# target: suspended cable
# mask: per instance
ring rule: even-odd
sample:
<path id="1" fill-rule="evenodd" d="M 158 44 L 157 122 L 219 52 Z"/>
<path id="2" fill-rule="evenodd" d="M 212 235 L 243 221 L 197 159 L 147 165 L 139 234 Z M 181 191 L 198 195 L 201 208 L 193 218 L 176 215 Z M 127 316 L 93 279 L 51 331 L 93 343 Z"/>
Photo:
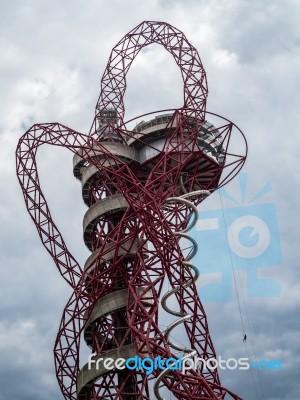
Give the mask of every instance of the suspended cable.
<path id="1" fill-rule="evenodd" d="M 245 313 L 249 330 L 250 334 L 250 338 L 252 350 L 254 357 L 255 362 L 257 361 L 257 357 L 255 348 L 254 344 L 252 327 L 250 322 L 246 301 L 245 291 L 243 286 L 241 277 L 240 268 L 237 268 L 237 274 L 239 278 L 239 281 L 242 294 L 242 298 L 243 300 Z M 264 400 L 265 398 L 261 377 L 260 371 L 257 367 L 256 371 L 258 378 L 259 384 L 263 398 Z M 235 257 L 237 266 L 238 266 L 238 259 L 235 253 Z M 232 237 L 233 241 L 233 245 L 235 246 L 235 241 L 233 235 Z M 248 351 L 247 343 L 246 341 L 246 347 Z"/>
<path id="2" fill-rule="evenodd" d="M 227 240 L 227 245 L 229 253 L 231 266 L 233 275 L 235 289 L 238 305 L 239 312 L 242 329 L 243 333 L 245 333 L 245 329 L 243 320 L 240 302 L 239 293 L 237 285 L 236 277 L 235 277 L 233 261 L 233 256 L 229 246 L 228 242 Z M 225 216 L 224 208 L 222 198 L 219 192 L 220 203 L 221 202 L 222 213 L 224 224 L 227 232 L 228 228 L 227 223 Z"/>
<path id="3" fill-rule="evenodd" d="M 227 245 L 229 253 L 232 272 L 234 283 L 239 312 L 242 330 L 245 335 L 247 333 L 246 332 L 242 314 L 240 297 L 234 267 L 233 259 L 233 255 L 231 249 L 230 249 L 228 241 L 227 240 Z M 228 225 L 225 216 L 224 206 L 220 192 L 219 191 L 219 196 L 222 210 L 222 214 L 226 232 L 228 232 Z M 255 394 L 257 400 L 259 400 L 259 398 L 255 380 L 253 370 L 254 369 L 250 367 L 251 374 L 253 383 L 253 386 Z M 247 343 L 245 342 L 246 346 L 246 351 L 249 359 L 251 362 L 251 358 L 248 349 Z M 246 306 L 245 297 L 244 299 L 244 306 L 246 310 Z M 238 261 L 236 257 L 237 268 L 238 266 Z M 243 290 L 241 283 L 240 281 L 240 285 Z M 248 320 L 248 326 L 249 324 L 249 318 Z M 251 330 L 250 332 L 250 337 L 251 335 Z M 253 344 L 253 338 L 252 340 L 251 338 L 252 342 Z"/>

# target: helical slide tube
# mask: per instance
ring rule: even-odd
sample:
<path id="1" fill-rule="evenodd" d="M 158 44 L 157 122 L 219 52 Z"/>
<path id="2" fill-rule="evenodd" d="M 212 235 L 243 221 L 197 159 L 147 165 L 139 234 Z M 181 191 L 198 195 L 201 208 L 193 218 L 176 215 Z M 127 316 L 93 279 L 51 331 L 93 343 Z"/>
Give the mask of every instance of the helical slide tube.
<path id="1" fill-rule="evenodd" d="M 187 281 L 184 285 L 175 287 L 165 293 L 161 300 L 161 304 L 164 310 L 170 314 L 179 318 L 170 324 L 165 331 L 165 338 L 170 347 L 175 350 L 176 350 L 187 354 L 181 359 L 192 357 L 197 354 L 197 351 L 181 346 L 170 339 L 171 332 L 179 325 L 192 318 L 193 315 L 170 309 L 166 304 L 168 298 L 183 288 L 186 289 L 195 283 L 199 277 L 200 273 L 197 267 L 190 263 L 190 260 L 196 255 L 198 248 L 196 241 L 192 237 L 187 234 L 196 224 L 198 217 L 198 208 L 187 198 L 202 196 L 209 196 L 210 192 L 207 190 L 200 190 L 188 193 L 187 193 L 179 197 L 171 197 L 166 200 L 166 203 L 170 203 L 175 202 L 184 204 L 192 209 L 192 220 L 185 229 L 174 233 L 175 236 L 179 238 L 184 238 L 188 240 L 192 243 L 193 249 L 187 256 L 183 262 L 184 266 L 193 270 L 194 274 L 193 278 Z M 166 400 L 160 393 L 161 383 L 163 379 L 171 370 L 170 368 L 165 368 L 157 378 L 153 388 L 155 396 L 159 400 Z"/>

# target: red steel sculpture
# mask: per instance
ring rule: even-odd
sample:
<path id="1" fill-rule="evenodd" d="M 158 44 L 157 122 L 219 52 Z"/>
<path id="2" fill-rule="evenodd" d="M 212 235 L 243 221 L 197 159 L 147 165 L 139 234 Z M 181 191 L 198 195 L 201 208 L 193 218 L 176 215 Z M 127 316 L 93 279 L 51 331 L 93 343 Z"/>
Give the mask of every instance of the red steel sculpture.
<path id="1" fill-rule="evenodd" d="M 243 134 L 233 123 L 215 114 L 206 112 L 207 86 L 206 75 L 197 51 L 188 41 L 181 31 L 164 22 L 145 21 L 129 32 L 112 50 L 101 84 L 101 90 L 92 127 L 88 135 L 77 132 L 59 123 L 34 124 L 20 139 L 16 151 L 18 177 L 28 211 L 35 224 L 42 243 L 53 259 L 61 275 L 74 290 L 64 310 L 54 348 L 56 374 L 64 399 L 98 399 L 164 399 L 164 393 L 178 399 L 242 399 L 221 385 L 217 369 L 205 369 L 202 364 L 185 372 L 173 368 L 179 357 L 191 357 L 195 355 L 206 360 L 216 356 L 208 327 L 206 314 L 198 296 L 195 282 L 199 275 L 199 269 L 190 262 L 197 249 L 197 243 L 187 234 L 197 219 L 197 205 L 212 192 L 232 179 L 240 170 L 246 159 L 247 145 Z M 74 153 L 73 164 L 74 175 L 81 183 L 83 200 L 88 208 L 83 220 L 83 239 L 91 254 L 82 268 L 71 254 L 57 226 L 53 220 L 39 181 L 35 154 L 42 144 L 65 147 Z M 154 43 L 160 44 L 171 53 L 181 72 L 184 86 L 184 103 L 182 108 L 158 111 L 124 123 L 124 95 L 126 88 L 126 75 L 134 59 L 143 47 Z M 106 359 L 131 358 L 136 357 L 147 358 L 175 359 L 164 369 L 155 369 L 150 375 L 143 369 L 124 368 L 105 363 Z M 90 349 L 93 362 L 79 366 L 80 341 L 81 336 Z M 166 320 L 169 313 L 175 320 L 163 330 L 162 314 Z M 188 345 L 179 345 L 184 339 Z M 130 123 L 136 127 L 129 130 Z"/>

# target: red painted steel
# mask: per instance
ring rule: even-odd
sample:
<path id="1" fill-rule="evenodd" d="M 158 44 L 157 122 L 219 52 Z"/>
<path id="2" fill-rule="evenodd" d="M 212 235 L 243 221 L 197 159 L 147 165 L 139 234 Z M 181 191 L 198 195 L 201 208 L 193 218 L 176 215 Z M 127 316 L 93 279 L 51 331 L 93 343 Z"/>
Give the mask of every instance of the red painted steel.
<path id="1" fill-rule="evenodd" d="M 95 118 L 89 135 L 82 134 L 58 123 L 35 124 L 20 138 L 17 149 L 17 173 L 28 211 L 35 224 L 42 243 L 53 259 L 61 275 L 72 288 L 73 292 L 64 310 L 54 348 L 56 374 L 64 399 L 151 399 L 151 380 L 159 375 L 159 370 L 148 376 L 144 371 L 114 370 L 109 371 L 87 385 L 78 386 L 80 339 L 83 335 L 92 352 L 101 355 L 108 351 L 133 346 L 137 355 L 164 358 L 175 357 L 161 329 L 158 314 L 163 282 L 169 280 L 171 287 L 181 286 L 181 290 L 174 294 L 181 312 L 191 314 L 192 318 L 183 323 L 189 348 L 196 350 L 199 356 L 205 359 L 216 356 L 209 332 L 206 315 L 194 284 L 187 288 L 184 283 L 192 277 L 192 273 L 185 267 L 183 253 L 175 232 L 186 228 L 191 210 L 186 204 L 166 203 L 166 199 L 202 189 L 212 192 L 235 176 L 245 161 L 247 149 L 245 141 L 245 152 L 230 150 L 233 137 L 245 137 L 231 121 L 218 117 L 219 125 L 210 128 L 213 135 L 210 143 L 200 146 L 199 133 L 207 119 L 217 117 L 206 112 L 207 85 L 205 72 L 196 50 L 179 30 L 166 23 L 145 21 L 128 33 L 113 49 L 101 82 L 101 93 L 97 104 Z M 184 106 L 172 111 L 165 129 L 166 134 L 164 146 L 158 150 L 154 159 L 141 163 L 136 159 L 117 154 L 120 144 L 127 152 L 129 140 L 140 146 L 145 145 L 145 137 L 138 138 L 136 131 L 127 130 L 124 120 L 124 107 L 123 98 L 126 87 L 126 75 L 134 59 L 142 48 L 156 42 L 172 54 L 181 71 L 184 84 Z M 86 213 L 84 231 L 84 239 L 92 254 L 85 267 L 81 267 L 69 251 L 61 234 L 53 220 L 39 182 L 36 158 L 37 149 L 44 143 L 67 148 L 75 154 L 74 174 L 80 179 L 89 171 L 94 171 L 83 185 L 83 198 L 89 209 L 104 205 L 106 199 L 111 204 L 120 201 L 120 207 L 96 216 L 92 221 Z M 203 370 L 199 368 L 184 374 L 179 370 L 163 377 L 164 386 L 178 399 L 219 399 L 240 397 L 221 386 L 217 370 Z M 93 322 L 87 322 L 104 296 L 126 290 L 126 306 L 97 317 Z M 221 163 L 207 154 L 207 147 L 219 144 L 224 152 Z M 197 206 L 203 198 L 195 196 L 190 199 Z"/>

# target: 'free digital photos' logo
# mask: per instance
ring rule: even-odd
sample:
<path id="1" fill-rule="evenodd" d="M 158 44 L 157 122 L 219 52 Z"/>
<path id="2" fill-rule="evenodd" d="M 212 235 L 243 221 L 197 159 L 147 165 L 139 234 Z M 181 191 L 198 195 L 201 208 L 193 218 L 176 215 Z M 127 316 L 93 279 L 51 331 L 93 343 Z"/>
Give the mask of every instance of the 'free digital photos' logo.
<path id="1" fill-rule="evenodd" d="M 218 191 L 221 198 L 225 198 L 230 201 L 231 207 L 205 211 L 199 211 L 199 218 L 195 227 L 191 233 L 198 243 L 198 252 L 193 262 L 198 266 L 201 275 L 208 274 L 218 274 L 219 283 L 210 283 L 200 288 L 200 298 L 205 301 L 231 301 L 233 296 L 233 269 L 241 269 L 247 272 L 247 297 L 278 297 L 281 291 L 279 283 L 271 279 L 259 278 L 258 269 L 262 267 L 281 265 L 282 257 L 280 245 L 280 238 L 277 220 L 275 203 L 260 203 L 261 199 L 273 189 L 270 183 L 266 184 L 254 197 L 246 200 L 246 194 L 248 174 L 244 173 L 239 175 L 241 199 L 240 203 L 222 188 Z"/>

